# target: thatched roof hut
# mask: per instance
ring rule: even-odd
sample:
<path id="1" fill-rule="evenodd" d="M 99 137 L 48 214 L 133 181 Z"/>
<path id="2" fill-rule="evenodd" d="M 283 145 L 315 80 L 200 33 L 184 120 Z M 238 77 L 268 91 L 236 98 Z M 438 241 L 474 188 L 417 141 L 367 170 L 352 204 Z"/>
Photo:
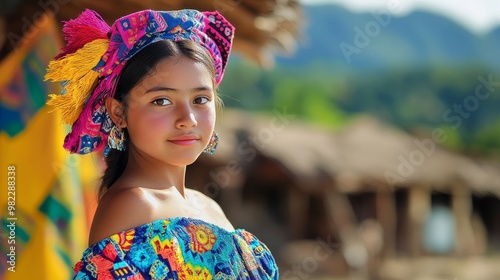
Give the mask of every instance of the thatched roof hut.
<path id="1" fill-rule="evenodd" d="M 500 197 L 500 178 L 499 165 L 483 163 L 443 149 L 432 137 L 419 139 L 371 119 L 360 119 L 337 136 L 335 140 L 335 146 L 340 150 L 342 163 L 337 170 L 337 175 L 340 189 L 347 192 L 365 190 L 370 184 L 372 189 L 388 187 L 406 187 L 418 184 L 425 184 L 432 185 L 435 190 L 442 191 L 449 191 L 450 183 L 459 182 L 471 188 L 474 193 L 492 193 Z M 378 186 L 372 182 L 381 182 Z"/>
<path id="2" fill-rule="evenodd" d="M 335 132 L 296 120 L 293 116 L 286 120 L 280 120 L 278 116 L 257 116 L 253 114 L 227 110 L 219 119 L 220 129 L 223 140 L 220 154 L 215 157 L 222 161 L 239 156 L 236 150 L 239 141 L 248 141 L 263 155 L 277 160 L 294 176 L 294 180 L 307 182 L 308 188 L 312 191 L 311 181 L 325 175 L 335 179 L 338 190 L 347 193 L 363 191 L 375 191 L 383 189 L 403 188 L 418 184 L 432 185 L 434 189 L 447 191 L 452 182 L 459 182 L 469 187 L 478 194 L 491 193 L 500 197 L 500 166 L 492 163 L 479 162 L 459 154 L 444 149 L 431 138 L 419 139 L 399 130 L 370 118 L 359 118 L 341 131 Z M 237 135 L 246 135 L 246 139 L 238 139 Z"/>

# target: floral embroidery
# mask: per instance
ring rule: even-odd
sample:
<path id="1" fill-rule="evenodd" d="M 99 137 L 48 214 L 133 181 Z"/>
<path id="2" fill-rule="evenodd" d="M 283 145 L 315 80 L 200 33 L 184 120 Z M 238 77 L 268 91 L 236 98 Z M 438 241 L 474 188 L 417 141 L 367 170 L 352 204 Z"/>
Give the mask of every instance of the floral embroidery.
<path id="1" fill-rule="evenodd" d="M 90 263 L 85 266 L 86 269 L 90 270 L 93 276 L 100 279 L 113 279 L 112 273 L 113 267 L 114 262 L 111 260 L 107 258 L 102 255 L 96 255 L 91 259 Z"/>
<path id="2" fill-rule="evenodd" d="M 213 276 L 212 275 L 206 267 L 196 266 L 190 263 L 186 265 L 186 267 L 184 271 L 183 279 L 192 280 L 211 280 Z"/>
<path id="3" fill-rule="evenodd" d="M 211 229 L 206 226 L 202 225 L 190 225 L 188 228 L 192 243 L 190 245 L 191 250 L 201 253 L 203 253 L 211 249 L 216 240 L 216 238 Z"/>
<path id="4" fill-rule="evenodd" d="M 130 251 L 129 250 L 132 244 L 135 234 L 135 230 L 133 229 L 126 231 L 112 236 L 111 238 L 117 242 L 124 252 Z"/>
<path id="5" fill-rule="evenodd" d="M 152 279 L 156 279 L 161 280 L 166 279 L 167 274 L 168 276 L 169 269 L 164 263 L 158 260 L 156 260 L 151 267 L 149 274 L 150 275 Z"/>
<path id="6" fill-rule="evenodd" d="M 176 271 L 181 270 L 184 260 L 182 256 L 182 253 L 176 239 L 167 239 L 162 241 L 158 236 L 154 236 L 150 242 L 152 244 L 155 251 L 157 255 L 162 257 L 162 259 L 168 260 L 169 263 L 172 270 Z"/>

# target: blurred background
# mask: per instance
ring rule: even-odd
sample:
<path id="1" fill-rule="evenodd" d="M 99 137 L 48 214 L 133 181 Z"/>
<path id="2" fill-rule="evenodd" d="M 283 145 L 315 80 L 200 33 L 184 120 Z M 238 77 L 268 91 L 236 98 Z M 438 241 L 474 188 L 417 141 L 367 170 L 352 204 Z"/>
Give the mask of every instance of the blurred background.
<path id="1" fill-rule="evenodd" d="M 221 139 L 217 152 L 213 156 L 205 155 L 188 168 L 187 186 L 200 190 L 220 203 L 234 226 L 247 229 L 268 245 L 279 263 L 281 279 L 383 279 L 500 280 L 500 18 L 500 3 L 490 0 L 469 2 L 412 0 L 347 1 L 279 0 L 147 1 L 1 0 L 0 10 L 0 181 L 6 182 L 15 176 L 15 193 L 4 184 L 0 204 L 1 232 L 0 279 L 71 279 L 73 265 L 86 247 L 89 227 L 96 205 L 96 190 L 104 165 L 101 155 L 74 156 L 62 150 L 62 141 L 69 128 L 62 126 L 57 112 L 49 114 L 45 102 L 49 93 L 58 93 L 58 86 L 43 81 L 46 66 L 62 45 L 60 21 L 75 17 L 86 8 L 96 9 L 110 24 L 117 18 L 134 11 L 148 8 L 165 10 L 187 8 L 221 11 L 237 28 L 233 54 L 219 91 L 226 107 L 218 116 L 217 130 Z M 15 236 L 15 251 L 10 250 L 9 236 Z M 15 201 L 14 208 L 8 208 L 8 201 Z M 14 263 L 16 272 L 9 271 Z"/>

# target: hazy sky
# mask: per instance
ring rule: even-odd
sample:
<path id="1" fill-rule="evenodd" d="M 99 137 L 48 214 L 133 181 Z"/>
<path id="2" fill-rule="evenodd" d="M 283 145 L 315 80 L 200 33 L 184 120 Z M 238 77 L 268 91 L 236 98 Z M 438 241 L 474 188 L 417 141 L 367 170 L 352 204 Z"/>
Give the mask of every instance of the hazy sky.
<path id="1" fill-rule="evenodd" d="M 304 4 L 327 3 L 333 3 L 342 5 L 351 10 L 356 11 L 368 11 L 386 9 L 392 5 L 398 5 L 400 11 L 397 15 L 403 15 L 417 8 L 428 10 L 444 15 L 464 25 L 470 30 L 482 33 L 489 31 L 494 27 L 500 26 L 500 0 L 410 0 L 299 0 Z"/>

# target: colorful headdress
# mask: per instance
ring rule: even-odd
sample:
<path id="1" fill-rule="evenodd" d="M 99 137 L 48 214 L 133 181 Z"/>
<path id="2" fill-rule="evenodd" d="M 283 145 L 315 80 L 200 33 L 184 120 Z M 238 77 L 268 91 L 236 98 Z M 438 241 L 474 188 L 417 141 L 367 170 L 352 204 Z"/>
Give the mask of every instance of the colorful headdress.
<path id="1" fill-rule="evenodd" d="M 195 10 L 161 11 L 145 10 L 119 18 L 110 28 L 97 13 L 91 10 L 86 10 L 75 19 L 65 22 L 63 31 L 67 44 L 59 55 L 49 63 L 45 79 L 62 83 L 61 95 L 51 94 L 47 103 L 62 111 L 63 122 L 72 125 L 72 131 L 65 137 L 64 148 L 73 153 L 84 154 L 100 150 L 105 146 L 113 124 L 104 105 L 106 99 L 114 96 L 117 81 L 127 60 L 149 44 L 162 40 L 191 40 L 197 42 L 209 52 L 214 61 L 216 72 L 215 81 L 217 85 L 221 82 L 231 49 L 234 35 L 234 28 L 219 12 L 200 12 Z"/>

